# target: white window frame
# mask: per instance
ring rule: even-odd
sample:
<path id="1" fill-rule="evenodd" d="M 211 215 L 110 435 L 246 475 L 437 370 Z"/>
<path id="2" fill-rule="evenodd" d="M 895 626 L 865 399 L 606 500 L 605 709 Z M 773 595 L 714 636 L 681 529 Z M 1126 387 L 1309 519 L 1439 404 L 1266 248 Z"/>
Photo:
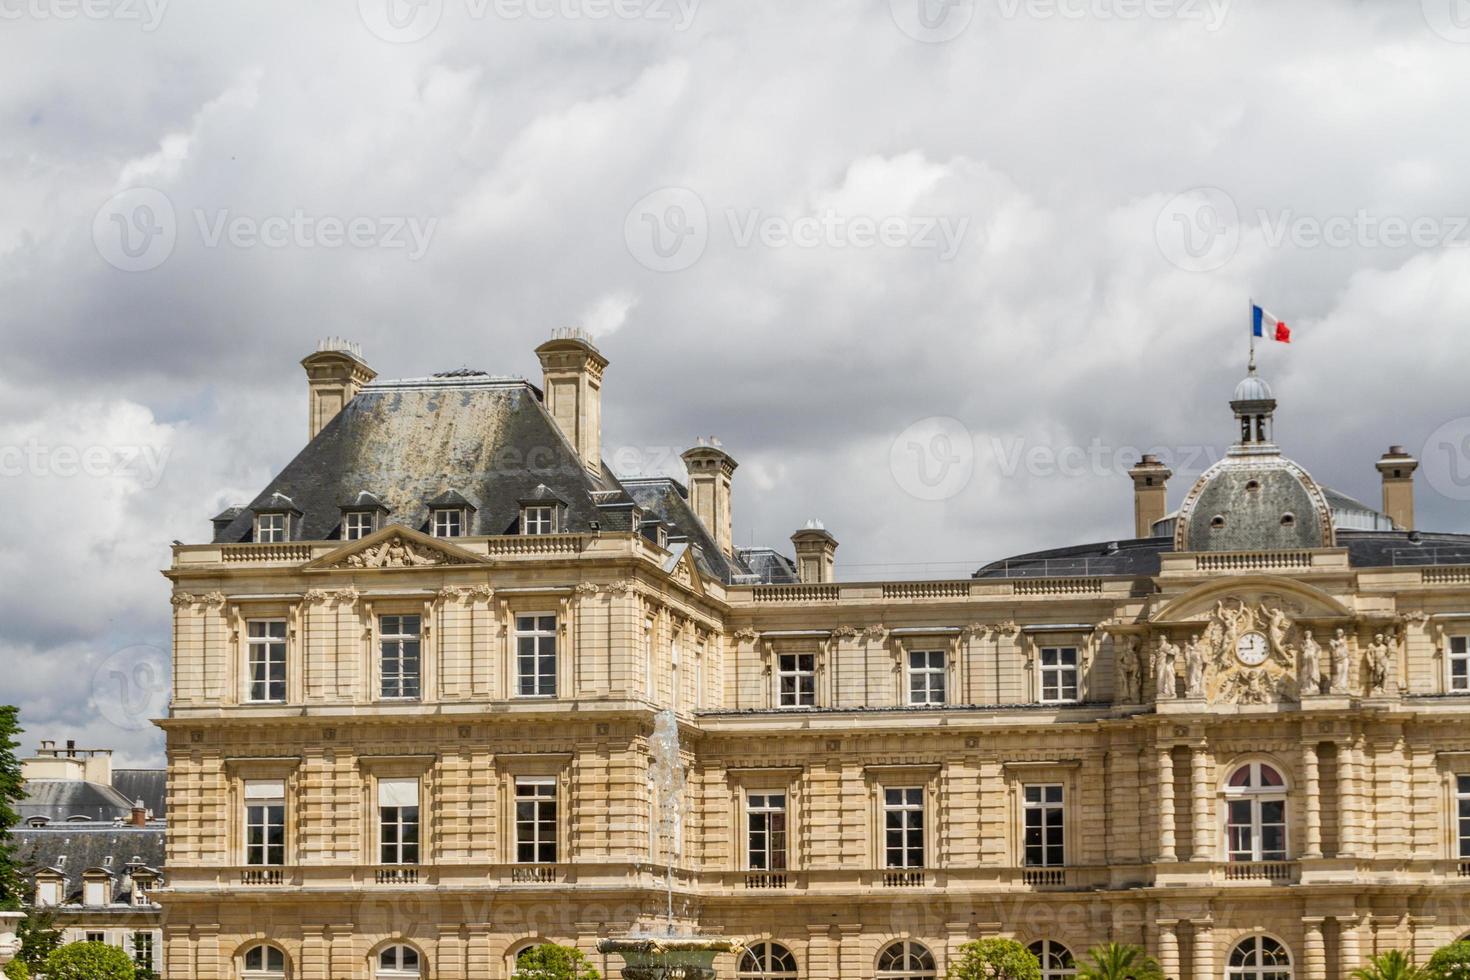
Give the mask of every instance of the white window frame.
<path id="1" fill-rule="evenodd" d="M 417 613 L 389 613 L 378 616 L 378 661 L 379 673 L 378 682 L 379 696 L 382 700 L 401 701 L 418 701 L 422 696 L 423 656 L 423 617 Z M 413 619 L 417 628 L 414 632 L 406 632 L 406 622 Z M 389 693 L 391 684 L 397 693 Z M 389 626 L 397 627 L 390 633 Z"/>
<path id="2" fill-rule="evenodd" d="M 557 533 L 557 512 L 558 508 L 554 505 L 525 505 L 522 510 L 521 525 L 521 534 L 526 535 L 545 535 Z"/>
<path id="3" fill-rule="evenodd" d="M 1461 860 L 1470 859 L 1470 773 L 1456 773 L 1452 787 L 1455 812 L 1453 816 L 1456 845 L 1456 856 Z"/>
<path id="4" fill-rule="evenodd" d="M 742 954 L 736 974 L 737 980 L 796 980 L 800 975 L 797 959 L 794 952 L 783 943 L 767 940 L 751 944 Z"/>
<path id="5" fill-rule="evenodd" d="M 912 870 L 925 868 L 928 854 L 926 807 L 927 801 L 927 788 L 922 785 L 880 786 L 883 820 L 881 843 L 883 851 L 883 867 L 892 870 Z M 893 844 L 889 835 L 895 832 L 901 834 L 898 844 Z M 917 846 L 912 842 L 914 830 L 918 832 Z"/>
<path id="6" fill-rule="evenodd" d="M 105 931 L 84 931 L 84 942 L 106 944 L 107 940 Z"/>
<path id="7" fill-rule="evenodd" d="M 132 932 L 129 938 L 128 951 L 135 965 L 142 966 L 149 970 L 153 969 L 155 961 L 155 946 L 154 935 L 151 930 L 137 930 Z"/>
<path id="8" fill-rule="evenodd" d="M 514 696 L 518 698 L 555 699 L 558 695 L 560 643 L 559 639 L 559 619 L 554 611 L 520 612 L 515 614 Z M 549 675 L 542 669 L 548 657 L 543 648 L 550 643 L 549 659 L 551 667 Z M 523 652 L 526 648 L 522 641 L 530 641 L 529 654 Z M 528 655 L 530 659 L 529 672 L 525 660 Z M 551 620 L 549 629 L 542 621 Z M 530 628 L 522 625 L 530 620 Z"/>
<path id="9" fill-rule="evenodd" d="M 938 976 L 937 962 L 932 951 L 925 944 L 911 940 L 902 940 L 884 945 L 880 950 L 876 961 L 877 969 L 875 975 L 879 980 L 929 980 Z M 884 962 L 894 954 L 896 949 L 900 961 L 897 967 L 884 968 Z M 911 961 L 917 961 L 919 965 L 914 965 Z"/>
<path id="10" fill-rule="evenodd" d="M 283 543 L 289 539 L 289 514 L 281 512 L 257 514 L 255 518 L 254 539 L 256 543 Z"/>
<path id="11" fill-rule="evenodd" d="M 817 656 L 815 652 L 794 651 L 776 654 L 776 692 L 778 707 L 792 709 L 815 707 L 817 703 L 816 690 Z"/>
<path id="12" fill-rule="evenodd" d="M 1281 767 L 1268 761 L 1252 760 L 1230 767 L 1223 792 L 1225 801 L 1224 824 L 1224 843 L 1226 860 L 1233 863 L 1248 862 L 1279 862 L 1290 860 L 1290 831 L 1288 811 L 1289 787 Z M 1267 850 L 1261 845 L 1265 828 L 1280 826 L 1281 850 Z M 1268 822 L 1263 820 L 1263 805 L 1279 803 L 1281 807 L 1281 820 Z M 1242 828 L 1250 834 L 1250 847 L 1248 851 L 1234 846 L 1235 828 Z M 1262 781 L 1260 772 L 1262 766 L 1272 770 L 1283 783 L 1279 786 L 1267 786 Z M 1248 804 L 1250 820 L 1237 822 L 1233 817 L 1234 803 Z M 1243 786 L 1233 786 L 1229 783 L 1240 770 L 1249 766 L 1248 782 Z"/>
<path id="13" fill-rule="evenodd" d="M 395 943 L 378 951 L 373 958 L 374 980 L 416 980 L 422 976 L 423 957 L 419 950 L 405 943 Z M 412 955 L 413 966 L 409 966 L 405 964 L 406 954 Z"/>
<path id="14" fill-rule="evenodd" d="M 784 789 L 746 791 L 746 858 L 747 870 L 758 872 L 784 873 L 789 869 L 790 840 L 789 795 Z"/>
<path id="15" fill-rule="evenodd" d="M 288 859 L 288 845 L 284 780 L 246 780 L 245 785 L 243 836 L 243 864 L 249 867 L 284 867 Z M 270 830 L 279 828 L 280 845 L 270 844 Z M 263 833 L 259 843 L 252 843 L 252 833 L 258 829 Z M 267 787 L 278 784 L 282 787 L 280 791 L 266 795 Z M 273 855 L 271 851 L 279 851 L 279 855 Z M 251 786 L 259 787 L 253 792 Z"/>
<path id="16" fill-rule="evenodd" d="M 376 512 L 370 510 L 344 511 L 342 522 L 342 540 L 359 540 L 369 536 L 377 530 Z"/>
<path id="17" fill-rule="evenodd" d="M 1226 980 L 1293 980 L 1294 964 L 1289 947 L 1275 937 L 1264 934 L 1254 934 L 1245 937 L 1231 947 L 1226 955 Z M 1268 965 L 1264 963 L 1267 942 L 1281 951 L 1287 961 L 1285 965 Z M 1255 960 L 1249 965 L 1236 966 L 1235 961 L 1244 950 L 1244 955 Z"/>
<path id="18" fill-rule="evenodd" d="M 438 538 L 455 538 L 465 536 L 467 521 L 464 508 L 440 507 L 431 509 L 430 520 L 431 536 Z"/>
<path id="19" fill-rule="evenodd" d="M 949 662 L 948 651 L 936 648 L 917 648 L 906 651 L 907 703 L 911 705 L 942 705 L 948 702 L 948 670 Z"/>
<path id="20" fill-rule="evenodd" d="M 259 943 L 245 950 L 241 955 L 242 973 L 242 980 L 283 980 L 287 977 L 290 964 L 283 950 L 268 943 Z M 252 968 L 249 964 L 250 955 L 257 950 L 261 950 L 261 966 Z M 273 954 L 279 961 L 279 968 L 275 968 L 270 964 Z"/>
<path id="21" fill-rule="evenodd" d="M 1038 868 L 1065 867 L 1067 851 L 1066 843 L 1065 785 L 1060 783 L 1029 783 L 1022 786 L 1023 837 L 1022 842 L 1022 862 L 1025 867 Z M 1053 853 L 1057 845 L 1051 843 L 1049 839 L 1051 829 L 1059 830 L 1061 837 L 1060 856 Z M 1033 847 L 1039 850 L 1039 860 L 1033 860 Z M 1037 835 L 1038 843 L 1032 844 L 1033 831 Z"/>
<path id="22" fill-rule="evenodd" d="M 246 639 L 247 653 L 246 702 L 258 704 L 280 704 L 286 702 L 289 694 L 289 653 L 288 644 L 289 630 L 286 619 L 276 618 L 247 619 Z M 278 680 L 271 677 L 272 669 L 279 665 L 281 675 Z M 279 684 L 280 697 L 272 697 L 273 688 Z M 257 685 L 262 685 L 263 696 L 257 697 Z M 279 627 L 279 635 L 274 634 L 272 627 Z M 257 636 L 257 626 L 263 631 Z"/>
<path id="23" fill-rule="evenodd" d="M 1446 638 L 1447 690 L 1453 693 L 1470 693 L 1470 635 L 1453 635 Z"/>
<path id="24" fill-rule="evenodd" d="M 561 816 L 559 803 L 560 791 L 557 778 L 551 776 L 522 776 L 514 779 L 514 798 L 515 846 L 514 864 L 556 864 L 560 855 L 559 833 Z M 551 827 L 549 839 L 545 834 L 546 819 L 542 811 L 549 805 L 551 811 Z M 528 820 L 522 816 L 522 805 L 531 807 L 531 816 Z"/>
<path id="25" fill-rule="evenodd" d="M 1052 645 L 1041 647 L 1038 652 L 1039 678 L 1038 700 L 1043 703 L 1074 703 L 1080 699 L 1080 656 L 1078 647 L 1074 645 Z M 1070 663 L 1066 662 L 1066 654 L 1070 654 Z"/>
<path id="26" fill-rule="evenodd" d="M 1042 980 L 1064 980 L 1077 974 L 1075 958 L 1070 949 L 1064 944 L 1047 938 L 1030 943 L 1026 949 L 1039 960 Z"/>
<path id="27" fill-rule="evenodd" d="M 421 863 L 423 846 L 421 785 L 417 779 L 405 778 L 379 778 L 378 783 L 378 863 L 385 866 L 413 866 Z M 412 782 L 411 803 L 407 802 L 410 797 L 406 787 Z M 405 840 L 411 830 L 413 840 Z"/>

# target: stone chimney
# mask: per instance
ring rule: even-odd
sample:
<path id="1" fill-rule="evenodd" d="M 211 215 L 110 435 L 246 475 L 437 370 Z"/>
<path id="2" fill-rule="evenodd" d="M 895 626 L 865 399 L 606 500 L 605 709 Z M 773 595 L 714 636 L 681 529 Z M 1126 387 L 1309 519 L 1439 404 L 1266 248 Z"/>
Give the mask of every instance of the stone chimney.
<path id="1" fill-rule="evenodd" d="M 574 448 L 586 469 L 593 474 L 600 474 L 602 466 L 601 439 L 601 387 L 603 372 L 609 362 L 592 343 L 589 336 L 578 330 L 567 329 L 554 332 L 552 339 L 535 349 L 543 370 L 543 391 L 546 408 Z"/>
<path id="2" fill-rule="evenodd" d="M 733 556 L 733 541 L 731 507 L 731 478 L 738 464 L 722 449 L 718 440 L 712 437 L 708 441 L 700 439 L 699 444 L 681 454 L 688 473 L 690 501 L 696 515 L 715 539 L 720 550 L 728 556 Z"/>
<path id="3" fill-rule="evenodd" d="M 1408 531 L 1414 530 L 1414 474 L 1419 464 L 1418 460 L 1407 453 L 1402 445 L 1393 445 L 1380 459 L 1376 465 L 1382 477 L 1382 491 L 1383 511 L 1393 522 L 1397 528 Z"/>
<path id="4" fill-rule="evenodd" d="M 135 801 L 130 813 L 130 825 L 134 827 L 146 827 L 147 823 L 147 810 L 142 800 L 140 799 Z"/>
<path id="5" fill-rule="evenodd" d="M 839 543 L 824 527 L 820 521 L 813 519 L 791 536 L 796 555 L 796 564 L 800 581 L 805 584 L 830 583 L 835 579 L 835 553 Z"/>
<path id="6" fill-rule="evenodd" d="M 1153 525 L 1167 515 L 1167 481 L 1173 475 L 1171 470 L 1152 454 L 1144 454 L 1140 462 L 1128 472 L 1134 483 L 1134 502 L 1135 538 L 1147 538 L 1153 536 Z"/>
<path id="7" fill-rule="evenodd" d="M 340 338 L 329 338 L 319 343 L 317 351 L 304 358 L 301 363 L 307 374 L 309 387 L 309 439 L 313 439 L 355 396 L 361 388 L 376 378 L 376 373 L 367 365 L 357 344 Z"/>

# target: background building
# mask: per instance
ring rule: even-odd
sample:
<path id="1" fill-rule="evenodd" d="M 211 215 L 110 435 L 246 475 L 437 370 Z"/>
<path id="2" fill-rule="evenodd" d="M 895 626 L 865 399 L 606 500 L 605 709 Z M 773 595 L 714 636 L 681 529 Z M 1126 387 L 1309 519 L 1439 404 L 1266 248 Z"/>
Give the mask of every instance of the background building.
<path id="1" fill-rule="evenodd" d="M 213 542 L 174 548 L 174 697 L 165 728 L 169 763 L 167 971 L 175 978 L 507 977 L 520 950 L 550 940 L 591 948 L 598 937 L 657 924 L 666 903 L 646 751 L 655 711 L 671 707 L 681 718 L 692 807 L 673 863 L 678 926 L 746 938 L 755 945 L 727 977 L 899 978 L 939 976 L 965 940 L 1002 933 L 1033 944 L 1054 980 L 1088 947 L 1108 939 L 1146 944 L 1174 978 L 1341 979 L 1377 949 L 1427 951 L 1470 931 L 1470 538 L 1413 529 L 1413 459 L 1395 449 L 1376 461 L 1385 497 L 1381 513 L 1318 484 L 1272 442 L 1275 396 L 1253 372 L 1233 394 L 1237 444 L 1167 512 L 1168 467 L 1147 457 L 1133 470 L 1135 538 L 1018 556 L 956 581 L 837 582 L 835 535 L 815 522 L 792 535 L 793 555 L 733 546 L 736 461 L 714 440 L 685 452 L 688 480 L 620 480 L 601 462 L 600 395 L 607 358 L 572 334 L 542 345 L 543 385 L 467 372 L 382 382 L 350 345 L 330 344 L 307 358 L 310 444 L 251 502 L 217 517 Z"/>
<path id="2" fill-rule="evenodd" d="M 30 906 L 50 911 L 66 942 L 99 941 L 126 949 L 138 964 L 162 972 L 162 911 L 156 895 L 163 882 L 165 795 L 165 770 L 112 769 L 110 749 L 78 749 L 72 741 L 61 748 L 44 741 L 36 756 L 21 761 L 26 796 L 17 808 L 22 822 L 12 832 L 17 863 L 25 870 L 32 892 Z"/>

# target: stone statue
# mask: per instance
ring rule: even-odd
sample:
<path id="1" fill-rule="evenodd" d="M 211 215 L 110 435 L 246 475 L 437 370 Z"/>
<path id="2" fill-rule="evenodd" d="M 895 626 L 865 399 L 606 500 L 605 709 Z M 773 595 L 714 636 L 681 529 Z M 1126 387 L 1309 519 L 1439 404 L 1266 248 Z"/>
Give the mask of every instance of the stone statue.
<path id="1" fill-rule="evenodd" d="M 1140 664 L 1137 639 L 1129 639 L 1119 653 L 1120 688 L 1118 695 L 1119 703 L 1130 704 L 1141 703 Z"/>
<path id="2" fill-rule="evenodd" d="M 1351 656 L 1344 629 L 1338 628 L 1330 644 L 1332 673 L 1331 692 L 1337 694 L 1349 693 L 1351 662 Z"/>
<path id="3" fill-rule="evenodd" d="M 1192 636 L 1185 649 L 1186 697 L 1193 699 L 1201 699 L 1205 697 L 1205 651 L 1198 634 Z"/>
<path id="4" fill-rule="evenodd" d="M 1303 695 L 1321 693 L 1323 687 L 1321 647 L 1314 639 L 1311 631 L 1307 629 L 1304 633 L 1300 656 L 1299 677 L 1299 687 Z"/>
<path id="5" fill-rule="evenodd" d="M 1177 647 L 1171 644 L 1167 638 L 1161 637 L 1155 664 L 1156 680 L 1156 700 L 1173 700 L 1176 696 L 1176 660 L 1179 652 Z"/>
<path id="6" fill-rule="evenodd" d="M 1262 610 L 1268 624 L 1269 644 L 1272 654 L 1284 662 L 1289 663 L 1290 659 L 1285 646 L 1286 633 L 1290 627 L 1290 618 L 1282 609 L 1267 610 L 1263 605 Z"/>
<path id="7" fill-rule="evenodd" d="M 1370 694 L 1393 694 L 1393 658 L 1390 647 L 1382 633 L 1377 633 L 1369 649 L 1368 661 L 1370 680 Z"/>

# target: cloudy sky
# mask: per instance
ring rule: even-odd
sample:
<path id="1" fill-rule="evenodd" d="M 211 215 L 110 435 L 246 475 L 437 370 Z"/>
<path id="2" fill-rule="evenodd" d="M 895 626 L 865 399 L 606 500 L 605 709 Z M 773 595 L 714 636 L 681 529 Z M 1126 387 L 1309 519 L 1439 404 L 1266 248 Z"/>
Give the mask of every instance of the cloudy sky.
<path id="1" fill-rule="evenodd" d="M 1187 478 L 1224 450 L 1232 436 L 1227 396 L 1244 369 L 1250 296 L 1292 325 L 1292 345 L 1264 344 L 1259 358 L 1280 399 L 1278 439 L 1324 483 L 1376 503 L 1375 459 L 1392 442 L 1422 455 L 1420 526 L 1470 531 L 1470 407 L 1466 399 L 1470 312 L 1470 1 L 1198 0 L 343 0 L 319 4 L 145 0 L 0 0 L 0 494 L 6 541 L 0 555 L 0 700 L 21 703 L 29 734 L 117 747 L 129 763 L 157 762 L 159 740 L 145 719 L 163 703 L 169 541 L 205 541 L 212 513 L 250 498 L 305 440 L 305 383 L 297 361 L 328 334 L 354 339 L 385 378 L 466 366 L 536 377 L 533 347 L 558 326 L 582 324 L 608 355 L 604 446 L 620 470 L 678 472 L 677 452 L 701 435 L 717 435 L 736 458 L 736 537 L 777 546 L 812 516 L 835 531 L 846 575 L 965 574 L 981 562 L 1025 550 L 1130 535 L 1129 465 L 1140 450 L 1162 450 Z"/>

